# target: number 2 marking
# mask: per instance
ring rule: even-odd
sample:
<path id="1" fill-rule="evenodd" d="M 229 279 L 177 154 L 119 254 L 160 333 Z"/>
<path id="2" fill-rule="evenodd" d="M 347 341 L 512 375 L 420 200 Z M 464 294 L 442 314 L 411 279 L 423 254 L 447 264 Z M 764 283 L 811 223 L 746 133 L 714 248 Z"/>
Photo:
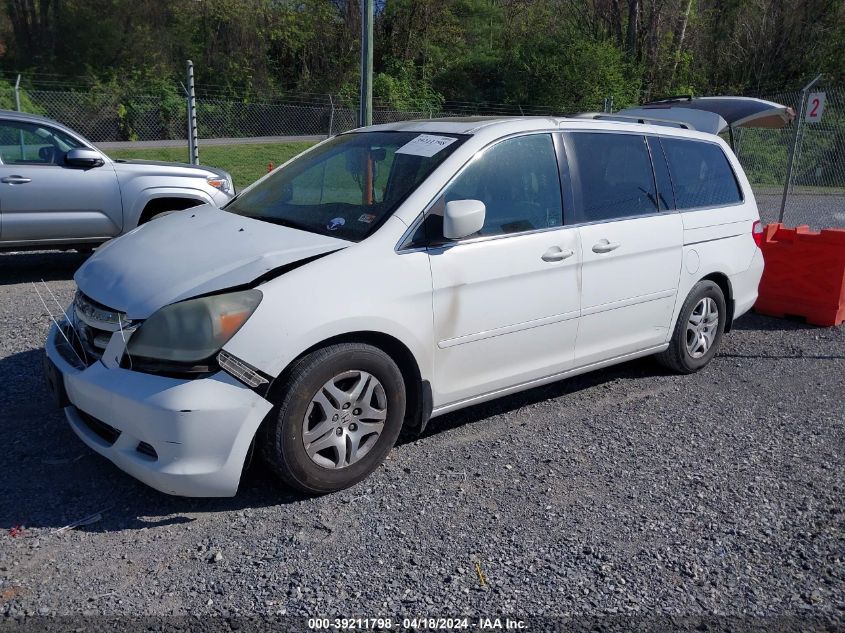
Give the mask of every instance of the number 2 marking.
<path id="1" fill-rule="evenodd" d="M 810 112 L 810 117 L 816 118 L 815 117 L 817 116 L 817 112 L 820 105 L 820 99 L 818 98 L 814 98 L 812 102 L 813 106 Z"/>

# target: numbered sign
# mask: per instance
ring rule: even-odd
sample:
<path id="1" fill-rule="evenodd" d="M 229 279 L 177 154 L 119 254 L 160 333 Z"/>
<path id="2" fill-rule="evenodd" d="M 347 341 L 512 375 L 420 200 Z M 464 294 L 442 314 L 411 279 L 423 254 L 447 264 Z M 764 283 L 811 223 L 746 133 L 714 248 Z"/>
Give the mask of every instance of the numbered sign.
<path id="1" fill-rule="evenodd" d="M 806 108 L 805 122 L 818 122 L 821 120 L 825 104 L 825 92 L 816 92 L 809 95 Z"/>

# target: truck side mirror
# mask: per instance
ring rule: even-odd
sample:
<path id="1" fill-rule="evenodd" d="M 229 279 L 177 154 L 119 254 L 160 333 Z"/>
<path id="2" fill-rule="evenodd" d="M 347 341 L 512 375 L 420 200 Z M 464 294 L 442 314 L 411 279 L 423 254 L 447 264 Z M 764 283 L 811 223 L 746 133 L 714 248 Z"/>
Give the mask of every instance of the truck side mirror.
<path id="1" fill-rule="evenodd" d="M 75 148 L 68 151 L 65 157 L 65 163 L 70 166 L 86 168 L 90 168 L 99 167 L 105 164 L 105 160 L 97 151 L 87 148 Z"/>

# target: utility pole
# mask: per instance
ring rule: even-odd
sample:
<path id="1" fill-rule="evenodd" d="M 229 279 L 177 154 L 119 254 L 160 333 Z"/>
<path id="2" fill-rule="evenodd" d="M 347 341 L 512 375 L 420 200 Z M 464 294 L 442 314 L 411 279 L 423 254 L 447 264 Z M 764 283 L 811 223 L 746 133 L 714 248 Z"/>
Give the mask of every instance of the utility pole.
<path id="1" fill-rule="evenodd" d="M 373 28 L 374 0 L 361 0 L 361 45 L 360 82 L 359 127 L 367 126 L 372 124 L 372 86 L 373 64 Z"/>

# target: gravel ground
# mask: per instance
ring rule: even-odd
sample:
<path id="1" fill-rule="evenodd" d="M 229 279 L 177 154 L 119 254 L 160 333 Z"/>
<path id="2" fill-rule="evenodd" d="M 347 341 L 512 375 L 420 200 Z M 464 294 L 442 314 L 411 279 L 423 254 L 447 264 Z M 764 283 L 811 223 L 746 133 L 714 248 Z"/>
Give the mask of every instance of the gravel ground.
<path id="1" fill-rule="evenodd" d="M 176 615 L 473 616 L 637 616 L 621 622 L 660 622 L 668 616 L 720 615 L 799 629 L 818 616 L 829 630 L 845 627 L 845 429 L 845 328 L 821 329 L 755 315 L 743 316 L 708 369 L 690 377 L 668 375 L 647 359 L 558 383 L 433 420 L 423 437 L 403 440 L 373 477 L 350 490 L 320 498 L 301 498 L 281 489 L 259 464 L 250 468 L 235 499 L 202 500 L 167 497 L 141 485 L 83 446 L 49 402 L 41 376 L 42 344 L 50 321 L 29 283 L 43 278 L 63 303 L 73 295 L 72 271 L 84 260 L 75 254 L 0 255 L 0 370 L 4 450 L 0 455 L 0 614 Z M 100 520 L 60 534 L 56 530 L 92 514 Z"/>

